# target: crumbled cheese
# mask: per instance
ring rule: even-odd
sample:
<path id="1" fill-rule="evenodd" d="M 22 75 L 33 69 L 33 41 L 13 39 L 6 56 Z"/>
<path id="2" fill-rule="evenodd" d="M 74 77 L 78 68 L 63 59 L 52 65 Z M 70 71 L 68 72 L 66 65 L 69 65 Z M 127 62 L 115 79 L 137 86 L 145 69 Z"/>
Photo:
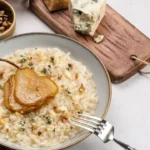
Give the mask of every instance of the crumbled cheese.
<path id="1" fill-rule="evenodd" d="M 70 72 L 66 70 L 65 69 L 64 74 L 68 79 L 72 80 L 73 78 Z"/>
<path id="2" fill-rule="evenodd" d="M 99 43 L 103 41 L 104 37 L 104 35 L 97 35 L 99 36 L 95 37 L 94 38 L 95 43 Z"/>

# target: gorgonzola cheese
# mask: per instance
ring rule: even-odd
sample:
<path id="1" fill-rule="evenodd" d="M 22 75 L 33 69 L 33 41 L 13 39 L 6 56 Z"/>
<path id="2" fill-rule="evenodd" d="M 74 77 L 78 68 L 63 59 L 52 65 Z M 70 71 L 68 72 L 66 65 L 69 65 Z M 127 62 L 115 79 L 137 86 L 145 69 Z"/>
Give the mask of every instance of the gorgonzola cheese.
<path id="1" fill-rule="evenodd" d="M 74 26 L 74 30 L 81 33 L 86 34 L 93 36 L 100 23 L 103 18 L 105 14 L 106 2 L 106 0 L 70 0 L 70 4 L 69 8 L 70 10 L 71 16 Z"/>

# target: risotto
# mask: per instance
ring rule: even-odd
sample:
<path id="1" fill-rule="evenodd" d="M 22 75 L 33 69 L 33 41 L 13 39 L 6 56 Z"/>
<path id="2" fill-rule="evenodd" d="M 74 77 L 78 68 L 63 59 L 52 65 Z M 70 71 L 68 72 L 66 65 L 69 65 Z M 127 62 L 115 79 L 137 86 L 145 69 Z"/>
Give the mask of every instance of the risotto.
<path id="1" fill-rule="evenodd" d="M 63 143 L 76 136 L 82 130 L 77 127 L 70 124 L 69 119 L 78 112 L 81 112 L 93 115 L 98 102 L 98 98 L 95 84 L 92 75 L 88 70 L 82 63 L 75 60 L 70 57 L 70 53 L 65 53 L 59 49 L 53 48 L 54 49 L 46 48 L 34 48 L 28 49 L 18 50 L 14 53 L 5 58 L 15 63 L 21 67 L 28 67 L 34 70 L 38 75 L 43 76 L 47 76 L 51 78 L 59 87 L 59 91 L 57 95 L 50 101 L 39 109 L 35 111 L 26 114 L 22 114 L 17 112 L 12 112 L 7 109 L 3 103 L 4 99 L 3 97 L 4 93 L 3 88 L 4 84 L 8 79 L 11 75 L 15 74 L 17 69 L 9 64 L 0 61 L 0 137 L 1 137 L 9 141 L 23 145 L 35 147 L 43 147 L 54 146 L 58 144 Z"/>

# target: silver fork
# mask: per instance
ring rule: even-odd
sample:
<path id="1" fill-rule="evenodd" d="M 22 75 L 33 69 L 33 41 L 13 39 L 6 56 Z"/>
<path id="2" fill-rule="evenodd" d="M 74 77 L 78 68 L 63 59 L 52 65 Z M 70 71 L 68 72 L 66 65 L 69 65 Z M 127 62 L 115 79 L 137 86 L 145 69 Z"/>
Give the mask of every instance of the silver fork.
<path id="1" fill-rule="evenodd" d="M 78 126 L 91 132 L 100 138 L 102 142 L 106 143 L 110 141 L 113 141 L 119 145 L 126 150 L 135 150 L 137 149 L 133 148 L 126 144 L 114 138 L 114 127 L 108 122 L 99 118 L 94 116 L 90 116 L 83 114 L 78 114 L 70 120 L 71 124 L 76 125 L 74 126 Z"/>

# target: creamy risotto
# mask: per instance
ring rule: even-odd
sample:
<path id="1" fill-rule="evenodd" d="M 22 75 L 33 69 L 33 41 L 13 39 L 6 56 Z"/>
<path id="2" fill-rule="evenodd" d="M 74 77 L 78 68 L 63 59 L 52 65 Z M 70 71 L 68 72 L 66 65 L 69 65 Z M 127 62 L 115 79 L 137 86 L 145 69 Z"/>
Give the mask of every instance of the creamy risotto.
<path id="1" fill-rule="evenodd" d="M 50 101 L 39 109 L 35 111 L 31 112 L 27 114 L 23 114 L 16 112 L 12 112 L 8 110 L 5 106 L 3 102 L 4 98 L 3 86 L 10 76 L 16 72 L 16 68 L 4 62 L 0 62 L 0 137 L 18 144 L 23 145 L 37 147 L 44 147 L 53 146 L 65 142 L 70 139 L 76 136 L 81 130 L 80 128 L 74 126 L 69 123 L 69 118 L 73 116 L 76 112 L 81 112 L 89 114 L 93 114 L 95 109 L 98 102 L 98 98 L 96 88 L 92 75 L 82 63 L 75 60 L 70 57 L 70 53 L 65 53 L 58 49 L 40 48 L 31 49 L 17 50 L 16 52 L 6 57 L 8 59 L 12 61 L 21 67 L 29 67 L 41 76 L 48 76 L 55 81 L 59 88 L 58 94 Z"/>

